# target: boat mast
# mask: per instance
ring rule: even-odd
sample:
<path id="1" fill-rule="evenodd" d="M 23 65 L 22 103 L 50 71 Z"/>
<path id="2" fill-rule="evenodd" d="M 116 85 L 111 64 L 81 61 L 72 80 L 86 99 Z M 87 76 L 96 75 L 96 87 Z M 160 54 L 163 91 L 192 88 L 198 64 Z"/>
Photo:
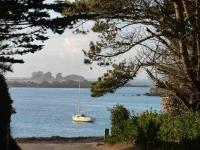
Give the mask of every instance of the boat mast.
<path id="1" fill-rule="evenodd" d="M 80 114 L 80 79 L 79 81 L 79 89 L 78 102 L 78 114 Z"/>

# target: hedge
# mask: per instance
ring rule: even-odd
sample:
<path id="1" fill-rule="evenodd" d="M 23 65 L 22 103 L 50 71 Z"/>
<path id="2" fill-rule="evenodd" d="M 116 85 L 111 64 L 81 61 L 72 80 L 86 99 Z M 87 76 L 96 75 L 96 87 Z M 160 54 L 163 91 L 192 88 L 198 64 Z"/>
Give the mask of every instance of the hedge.
<path id="1" fill-rule="evenodd" d="M 121 105 L 115 105 L 111 111 L 111 121 L 112 123 L 111 134 L 106 140 L 106 142 L 111 143 L 133 143 L 137 145 L 142 149 L 147 150 L 178 150 L 200 150 L 200 113 L 191 113 L 179 115 L 175 115 L 165 114 L 153 112 L 145 112 L 139 115 L 131 115 L 127 109 Z"/>

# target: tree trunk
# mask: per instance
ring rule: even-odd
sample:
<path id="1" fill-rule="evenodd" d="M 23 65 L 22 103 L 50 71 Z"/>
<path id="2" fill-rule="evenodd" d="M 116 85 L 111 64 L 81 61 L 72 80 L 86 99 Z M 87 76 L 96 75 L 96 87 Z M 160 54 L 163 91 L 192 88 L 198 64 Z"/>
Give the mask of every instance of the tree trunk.
<path id="1" fill-rule="evenodd" d="M 10 97 L 8 89 L 4 76 L 1 73 L 0 75 L 0 150 L 20 150 L 20 149 L 17 145 L 15 141 L 11 136 L 10 127 L 11 117 L 13 110 L 12 105 L 12 101 Z"/>

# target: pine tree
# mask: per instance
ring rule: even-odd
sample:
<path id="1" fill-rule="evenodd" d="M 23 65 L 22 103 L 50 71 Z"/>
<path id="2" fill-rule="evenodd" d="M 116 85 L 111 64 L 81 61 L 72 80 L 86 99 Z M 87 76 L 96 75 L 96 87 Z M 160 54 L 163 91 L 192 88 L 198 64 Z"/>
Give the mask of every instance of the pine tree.
<path id="1" fill-rule="evenodd" d="M 80 0 L 73 3 L 73 7 L 65 10 L 66 16 L 78 14 L 97 14 L 92 18 L 95 20 L 95 24 L 92 29 L 100 34 L 101 39 L 97 42 L 90 42 L 90 49 L 84 51 L 85 57 L 86 55 L 85 63 L 90 64 L 94 62 L 101 66 L 113 66 L 113 69 L 108 71 L 105 75 L 92 85 L 92 96 L 100 96 L 108 92 L 114 92 L 117 88 L 121 87 L 136 76 L 137 72 L 142 69 L 146 71 L 149 76 L 156 84 L 160 88 L 167 90 L 166 96 L 174 101 L 182 104 L 188 112 L 200 111 L 200 0 L 133 0 L 114 0 L 110 1 L 102 0 Z M 136 49 L 138 49 L 136 56 L 130 57 L 131 51 Z M 118 62 L 120 57 L 125 58 L 122 62 Z M 126 59 L 128 55 L 130 58 Z"/>
<path id="2" fill-rule="evenodd" d="M 1 83 L 0 89 L 1 93 L 0 91 L 0 149 L 3 150 L 18 150 L 20 149 L 17 145 L 15 141 L 11 136 L 10 124 L 11 120 L 11 115 L 14 111 L 14 109 L 12 107 L 12 101 L 8 91 L 8 88 L 3 75 L 0 75 L 0 85 Z"/>
<path id="3" fill-rule="evenodd" d="M 42 49 L 44 41 L 48 39 L 47 30 L 51 30 L 53 33 L 62 34 L 67 26 L 74 24 L 78 19 L 83 18 L 89 18 L 94 15 L 83 15 L 64 17 L 57 17 L 55 18 L 51 17 L 50 12 L 51 11 L 61 14 L 64 7 L 66 8 L 70 7 L 70 4 L 64 4 L 58 1 L 51 4 L 44 3 L 44 0 L 17 0 L 9 1 L 0 1 L 0 64 L 0 125 L 0 150 L 18 150 L 19 148 L 14 140 L 11 136 L 10 131 L 10 120 L 12 112 L 12 101 L 9 95 L 7 85 L 4 77 L 4 73 L 8 71 L 12 71 L 12 65 L 16 63 L 23 63 L 23 59 L 16 59 L 15 56 L 22 55 L 29 53 L 34 53 Z"/>

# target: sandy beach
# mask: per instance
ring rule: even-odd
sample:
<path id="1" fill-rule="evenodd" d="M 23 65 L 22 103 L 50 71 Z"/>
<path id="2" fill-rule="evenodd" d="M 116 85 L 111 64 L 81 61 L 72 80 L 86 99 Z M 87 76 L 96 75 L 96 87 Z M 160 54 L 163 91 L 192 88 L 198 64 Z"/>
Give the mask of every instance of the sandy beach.
<path id="1" fill-rule="evenodd" d="M 104 144 L 103 141 L 103 137 L 85 137 L 69 138 L 55 137 L 51 137 L 49 138 L 18 138 L 16 139 L 22 150 L 139 150 L 136 146 L 129 144 L 120 144 L 112 145 Z"/>

